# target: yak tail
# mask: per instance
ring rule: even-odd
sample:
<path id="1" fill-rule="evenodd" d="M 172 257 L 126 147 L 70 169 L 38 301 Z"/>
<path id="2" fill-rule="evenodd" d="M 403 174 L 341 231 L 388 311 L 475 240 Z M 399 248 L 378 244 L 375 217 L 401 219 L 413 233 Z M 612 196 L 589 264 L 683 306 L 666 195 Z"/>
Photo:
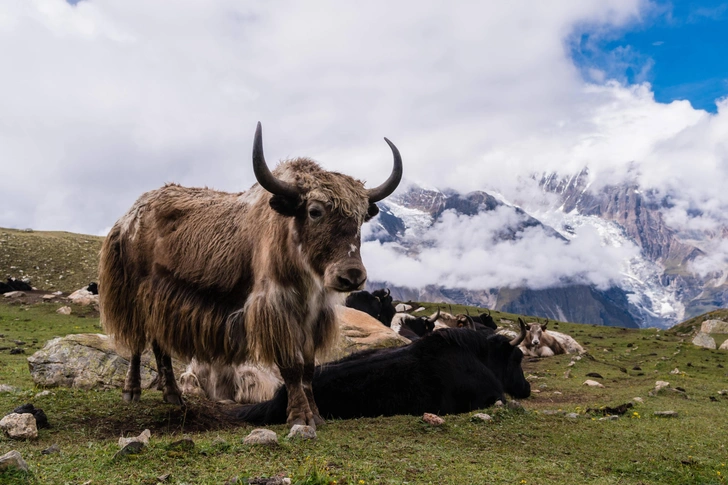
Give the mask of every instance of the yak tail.
<path id="1" fill-rule="evenodd" d="M 256 425 L 263 425 L 282 424 L 286 423 L 287 417 L 287 392 L 285 386 L 279 389 L 271 400 L 254 404 L 236 406 L 229 409 L 228 412 L 231 418 L 248 423 Z"/>

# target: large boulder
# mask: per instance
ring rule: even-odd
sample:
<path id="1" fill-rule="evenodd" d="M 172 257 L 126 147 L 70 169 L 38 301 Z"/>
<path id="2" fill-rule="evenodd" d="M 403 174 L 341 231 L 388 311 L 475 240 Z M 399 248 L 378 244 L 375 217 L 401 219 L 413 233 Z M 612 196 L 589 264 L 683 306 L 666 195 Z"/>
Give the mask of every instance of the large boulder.
<path id="1" fill-rule="evenodd" d="M 129 363 L 128 354 L 118 353 L 113 341 L 110 337 L 100 334 L 74 334 L 49 340 L 43 348 L 28 358 L 29 367 L 32 378 L 37 385 L 45 387 L 70 387 L 87 389 L 96 388 L 106 389 L 122 387 Z M 142 356 L 141 363 L 142 388 L 149 388 L 157 376 L 156 365 L 152 351 L 147 350 Z M 183 365 L 174 361 L 175 370 L 178 377 L 184 370 Z"/>
<path id="2" fill-rule="evenodd" d="M 727 339 L 720 345 L 719 350 L 728 350 L 728 339 Z"/>
<path id="3" fill-rule="evenodd" d="M 707 320 L 702 323 L 700 332 L 708 334 L 712 334 L 716 333 L 719 334 L 724 334 L 728 333 L 728 323 L 721 320 Z"/>
<path id="4" fill-rule="evenodd" d="M 78 305 L 84 306 L 88 306 L 93 304 L 98 305 L 99 298 L 98 294 L 94 294 L 86 288 L 82 288 L 70 294 L 67 298 L 72 302 Z"/>
<path id="5" fill-rule="evenodd" d="M 716 343 L 714 339 L 708 333 L 699 332 L 693 339 L 692 343 L 697 346 L 710 349 L 716 349 Z"/>

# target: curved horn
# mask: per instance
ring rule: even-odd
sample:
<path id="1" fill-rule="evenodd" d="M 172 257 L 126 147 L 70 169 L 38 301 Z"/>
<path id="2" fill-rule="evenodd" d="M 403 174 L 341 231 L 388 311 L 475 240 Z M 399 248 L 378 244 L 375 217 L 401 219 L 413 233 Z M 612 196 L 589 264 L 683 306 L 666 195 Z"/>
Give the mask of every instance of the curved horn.
<path id="1" fill-rule="evenodd" d="M 516 337 L 509 342 L 511 346 L 517 346 L 525 339 L 527 332 L 527 330 L 525 322 L 519 317 L 518 319 L 521 331 L 520 332 L 519 336 Z"/>
<path id="2" fill-rule="evenodd" d="M 262 139 L 262 127 L 259 121 L 255 133 L 253 151 L 253 168 L 256 179 L 263 188 L 274 194 L 289 197 L 298 197 L 300 193 L 296 186 L 278 179 L 272 174 L 267 165 L 264 157 Z"/>
<path id="3" fill-rule="evenodd" d="M 375 188 L 367 190 L 368 197 L 370 203 L 375 203 L 385 198 L 395 191 L 401 180 L 403 171 L 401 157 L 399 151 L 393 143 L 385 137 L 384 139 L 391 149 L 393 153 L 394 161 L 393 169 L 388 179 L 381 185 Z"/>
<path id="4" fill-rule="evenodd" d="M 486 309 L 488 313 L 489 318 L 491 316 L 491 312 L 490 309 Z"/>
<path id="5" fill-rule="evenodd" d="M 428 318 L 428 320 L 429 322 L 434 324 L 438 319 L 440 315 L 440 308 L 438 307 L 436 314 L 433 316 Z"/>
<path id="6" fill-rule="evenodd" d="M 470 316 L 469 315 L 469 311 L 467 307 L 466 309 L 466 315 Z"/>
<path id="7" fill-rule="evenodd" d="M 390 296 L 390 290 L 387 288 L 385 288 L 387 298 L 388 297 Z"/>

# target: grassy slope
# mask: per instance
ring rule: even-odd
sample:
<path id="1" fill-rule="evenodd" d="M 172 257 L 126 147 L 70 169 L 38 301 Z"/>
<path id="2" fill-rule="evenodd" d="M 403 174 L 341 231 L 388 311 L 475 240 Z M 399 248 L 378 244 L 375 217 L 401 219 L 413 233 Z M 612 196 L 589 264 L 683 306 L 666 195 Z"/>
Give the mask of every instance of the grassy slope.
<path id="1" fill-rule="evenodd" d="M 103 238 L 101 237 L 62 232 L 49 232 L 37 231 L 29 232 L 0 228 L 0 278 L 4 280 L 9 277 L 21 278 L 29 277 L 32 285 L 40 289 L 70 292 L 86 286 L 92 281 L 97 281 L 98 267 L 98 255 Z"/>
<path id="2" fill-rule="evenodd" d="M 0 383 L 21 387 L 20 393 L 0 393 L 0 414 L 28 401 L 45 410 L 54 428 L 40 431 L 38 442 L 16 442 L 0 436 L 0 455 L 17 448 L 30 465 L 31 475 L 0 474 L 1 483 L 156 483 L 156 476 L 171 472 L 169 483 L 222 483 L 236 476 L 269 476 L 281 472 L 307 483 L 457 484 L 468 483 L 557 484 L 585 483 L 608 484 L 655 484 L 724 483 L 728 453 L 725 447 L 727 398 L 717 392 L 728 388 L 728 353 L 695 348 L 684 335 L 697 321 L 675 331 L 635 330 L 554 322 L 550 325 L 575 337 L 590 353 L 570 367 L 571 355 L 524 362 L 524 368 L 536 392 L 524 402 L 525 412 L 488 410 L 496 419 L 490 424 L 471 423 L 470 414 L 446 417 L 446 425 L 436 429 L 422 423 L 419 417 L 405 416 L 328 422 L 314 442 L 287 442 L 285 425 L 270 427 L 279 434 L 281 446 L 270 449 L 244 447 L 241 440 L 253 427 L 231 426 L 204 417 L 210 405 L 193 399 L 187 412 L 162 404 L 159 391 L 145 391 L 140 405 L 123 405 L 118 391 L 91 391 L 54 389 L 51 396 L 35 398 L 36 390 L 28 373 L 26 355 L 10 355 L 7 350 L 0 351 Z M 70 333 L 99 332 L 98 318 L 76 307 L 70 316 L 56 315 L 57 302 L 27 306 L 0 301 L 0 347 L 15 347 L 14 340 L 26 341 L 29 354 L 50 338 Z M 28 233 L 0 230 L 0 240 L 12 241 L 14 267 L 44 258 L 42 251 L 31 257 L 42 237 L 57 263 L 63 255 L 70 266 L 48 265 L 49 280 L 70 274 L 66 268 L 92 267 L 101 239 L 60 233 Z M 137 434 L 147 427 L 154 433 L 149 447 L 141 454 L 113 462 L 117 437 Z M 585 409 L 620 405 L 637 396 L 645 400 L 618 421 L 600 421 Z M 665 380 L 686 390 L 685 394 L 668 391 L 649 397 L 656 380 Z M 169 450 L 166 446 L 184 436 L 191 437 L 197 445 L 191 452 Z M 602 375 L 603 390 L 582 385 L 592 371 Z M 655 418 L 654 411 L 675 410 L 681 414 L 677 419 Z M 84 286 L 94 273 L 86 273 L 64 291 Z M 61 454 L 43 455 L 39 452 L 56 442 L 61 448 Z M 580 413 L 580 418 L 573 420 L 552 411 Z M 493 312 L 496 318 L 515 320 L 515 316 Z M 11 249 L 11 243 L 0 247 L 0 258 Z M 82 248 L 84 256 L 74 255 L 72 248 Z M 456 314 L 466 307 L 452 306 Z"/>

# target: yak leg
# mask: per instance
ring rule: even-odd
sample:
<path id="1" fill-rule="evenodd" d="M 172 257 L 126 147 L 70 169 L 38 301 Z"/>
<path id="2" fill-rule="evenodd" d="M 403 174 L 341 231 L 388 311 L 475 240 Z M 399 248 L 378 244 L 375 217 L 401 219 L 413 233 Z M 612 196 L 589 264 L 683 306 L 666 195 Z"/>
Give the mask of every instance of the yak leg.
<path id="1" fill-rule="evenodd" d="M 163 400 L 168 403 L 182 406 L 184 405 L 179 388 L 176 382 L 170 356 L 162 350 L 156 341 L 153 341 L 152 346 L 158 366 L 158 380 L 157 388 L 163 390 Z"/>
<path id="2" fill-rule="evenodd" d="M 141 380 L 140 371 L 141 351 L 134 350 L 132 354 L 124 384 L 122 396 L 124 401 L 129 402 L 137 402 L 140 400 L 141 392 Z"/>
<path id="3" fill-rule="evenodd" d="M 304 364 L 295 364 L 291 367 L 287 368 L 280 367 L 280 372 L 287 390 L 288 395 L 287 414 L 287 424 L 292 427 L 295 425 L 307 425 L 315 428 L 316 425 L 302 383 Z"/>
<path id="4" fill-rule="evenodd" d="M 305 395 L 312 413 L 314 422 L 316 426 L 325 424 L 325 420 L 321 415 L 315 402 L 312 384 L 315 368 L 315 362 L 304 364 L 302 382 Z"/>

